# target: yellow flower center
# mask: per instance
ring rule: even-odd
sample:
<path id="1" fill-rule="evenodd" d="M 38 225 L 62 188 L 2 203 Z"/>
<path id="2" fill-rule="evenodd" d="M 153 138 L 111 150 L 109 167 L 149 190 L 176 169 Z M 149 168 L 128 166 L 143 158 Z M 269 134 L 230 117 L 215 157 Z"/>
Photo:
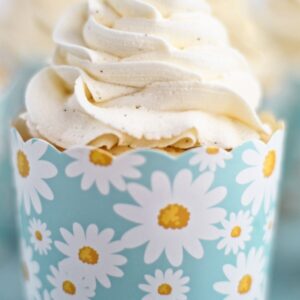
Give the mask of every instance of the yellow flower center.
<path id="1" fill-rule="evenodd" d="M 220 149 L 216 147 L 208 147 L 206 150 L 207 154 L 211 155 L 215 155 L 219 153 Z"/>
<path id="2" fill-rule="evenodd" d="M 251 290 L 252 284 L 252 278 L 249 274 L 244 276 L 243 277 L 240 281 L 238 286 L 238 290 L 239 294 L 246 294 Z"/>
<path id="3" fill-rule="evenodd" d="M 158 287 L 158 291 L 157 289 L 159 295 L 171 295 L 172 291 L 172 289 L 171 285 L 170 285 L 166 283 L 162 284 Z"/>
<path id="4" fill-rule="evenodd" d="M 25 281 L 29 281 L 30 279 L 29 271 L 26 263 L 23 262 L 22 265 L 22 274 Z"/>
<path id="5" fill-rule="evenodd" d="M 241 236 L 242 231 L 241 227 L 237 226 L 236 226 L 232 229 L 231 233 L 231 237 L 233 238 L 237 238 Z"/>
<path id="6" fill-rule="evenodd" d="M 82 248 L 79 251 L 79 258 L 81 262 L 87 264 L 91 265 L 95 265 L 97 264 L 99 260 L 99 256 L 98 252 L 94 249 L 90 247 L 87 246 Z"/>
<path id="7" fill-rule="evenodd" d="M 35 236 L 38 241 L 42 241 L 43 240 L 43 236 L 41 232 L 40 231 L 36 231 L 35 234 Z"/>
<path id="8" fill-rule="evenodd" d="M 162 227 L 166 229 L 182 229 L 188 226 L 188 225 L 190 218 L 190 213 L 187 208 L 181 205 L 177 204 L 171 204 L 166 207 L 160 210 L 160 212 L 158 218 L 158 224 Z"/>
<path id="9" fill-rule="evenodd" d="M 271 230 L 273 229 L 273 223 L 271 220 L 268 224 L 268 229 Z"/>
<path id="10" fill-rule="evenodd" d="M 90 157 L 89 155 L 90 161 L 91 163 L 97 166 L 106 167 L 112 165 L 113 159 L 113 157 L 108 153 L 104 151 L 99 149 L 95 149 L 90 152 Z"/>
<path id="11" fill-rule="evenodd" d="M 30 172 L 30 165 L 26 155 L 23 151 L 18 151 L 17 156 L 17 165 L 19 173 L 21 176 L 21 177 L 25 178 L 29 176 Z"/>
<path id="12" fill-rule="evenodd" d="M 71 281 L 65 280 L 67 281 L 64 281 L 62 285 L 63 291 L 67 294 L 71 295 L 75 295 L 76 293 L 76 287 Z"/>
<path id="13" fill-rule="evenodd" d="M 267 155 L 264 162 L 263 167 L 263 173 L 266 178 L 271 177 L 275 169 L 277 157 L 276 156 L 276 152 L 273 150 L 271 150 Z"/>

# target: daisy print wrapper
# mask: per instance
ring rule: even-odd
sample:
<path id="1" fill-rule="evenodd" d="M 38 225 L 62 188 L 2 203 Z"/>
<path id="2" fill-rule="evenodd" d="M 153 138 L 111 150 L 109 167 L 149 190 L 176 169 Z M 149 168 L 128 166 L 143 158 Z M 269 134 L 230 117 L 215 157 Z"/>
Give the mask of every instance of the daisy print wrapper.
<path id="1" fill-rule="evenodd" d="M 268 279 L 276 213 L 278 188 L 280 179 L 284 130 L 278 130 L 267 144 L 260 141 L 250 141 L 231 151 L 205 147 L 189 150 L 176 157 L 158 150 L 136 150 L 114 157 L 101 150 L 86 147 L 76 148 L 61 152 L 42 140 L 34 139 L 24 142 L 16 130 L 12 130 L 12 155 L 17 193 L 23 279 L 27 300 L 47 299 L 60 300 L 88 300 L 93 299 L 122 300 L 196 300 L 200 299 L 221 300 L 267 300 Z"/>

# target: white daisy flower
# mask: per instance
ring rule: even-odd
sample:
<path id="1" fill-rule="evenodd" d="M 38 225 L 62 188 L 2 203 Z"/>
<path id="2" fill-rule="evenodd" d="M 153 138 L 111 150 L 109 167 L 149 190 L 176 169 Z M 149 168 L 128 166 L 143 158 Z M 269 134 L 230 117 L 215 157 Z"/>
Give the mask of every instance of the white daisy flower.
<path id="1" fill-rule="evenodd" d="M 231 152 L 215 147 L 201 147 L 197 149 L 192 152 L 196 154 L 191 158 L 190 163 L 192 165 L 199 165 L 199 171 L 202 172 L 206 170 L 207 169 L 214 172 L 216 171 L 217 167 L 224 168 L 226 163 L 226 160 L 230 160 L 233 157 Z"/>
<path id="2" fill-rule="evenodd" d="M 38 277 L 40 269 L 39 264 L 35 261 L 33 259 L 33 252 L 31 247 L 27 247 L 25 240 L 23 240 L 21 246 L 21 256 L 22 270 L 23 280 L 25 288 L 25 291 L 28 299 L 33 300 L 40 300 L 40 297 L 39 290 L 42 287 L 40 279 Z"/>
<path id="3" fill-rule="evenodd" d="M 75 267 L 91 280 L 96 280 L 106 288 L 111 288 L 111 282 L 109 277 L 123 277 L 124 273 L 119 267 L 124 265 L 128 261 L 125 257 L 117 253 L 123 251 L 123 247 L 120 241 L 112 241 L 114 237 L 114 229 L 106 229 L 100 232 L 97 226 L 93 224 L 88 226 L 86 233 L 80 224 L 74 222 L 73 227 L 73 234 L 65 229 L 61 228 L 60 231 L 66 243 L 56 241 L 55 244 L 58 250 L 68 257 L 62 263 L 63 266 L 67 268 Z"/>
<path id="4" fill-rule="evenodd" d="M 99 149 L 93 149 L 93 150 L 85 148 L 86 149 L 74 149 L 67 151 L 67 154 L 75 160 L 67 166 L 66 171 L 67 176 L 72 177 L 77 177 L 82 175 L 81 186 L 82 190 L 89 190 L 95 183 L 100 193 L 104 195 L 108 195 L 110 190 L 110 184 L 120 191 L 126 191 L 126 185 L 125 178 L 134 179 L 140 178 L 142 174 L 136 167 L 143 165 L 146 160 L 141 155 L 131 154 L 124 155 L 115 158 L 107 152 Z"/>
<path id="5" fill-rule="evenodd" d="M 276 197 L 278 188 L 281 170 L 282 148 L 282 138 L 283 133 L 279 132 L 273 136 L 273 137 L 268 144 L 258 141 L 253 141 L 254 149 L 248 149 L 243 153 L 242 158 L 243 160 L 249 167 L 240 172 L 237 177 L 237 182 L 242 185 L 249 184 L 242 196 L 241 202 L 245 206 L 252 205 L 252 213 L 256 216 L 264 201 L 264 207 L 266 214 L 269 210 L 272 202 Z"/>
<path id="6" fill-rule="evenodd" d="M 41 298 L 43 300 L 53 300 L 50 295 L 48 291 L 46 290 L 44 290 L 43 295 Z"/>
<path id="7" fill-rule="evenodd" d="M 239 250 L 244 250 L 245 246 L 245 243 L 251 239 L 251 233 L 253 230 L 252 223 L 254 218 L 251 216 L 249 211 L 245 212 L 241 211 L 237 214 L 233 213 L 230 214 L 229 220 L 222 220 L 223 229 L 221 231 L 222 240 L 218 243 L 217 247 L 219 250 L 225 248 L 225 254 L 227 255 L 231 253 L 237 254 Z"/>
<path id="8" fill-rule="evenodd" d="M 226 296 L 224 299 L 229 300 L 261 300 L 262 288 L 264 277 L 263 270 L 265 262 L 262 248 L 257 251 L 253 247 L 247 256 L 243 253 L 239 253 L 237 258 L 237 262 L 236 266 L 230 265 L 226 265 L 223 267 L 223 271 L 228 280 L 229 281 L 214 283 L 214 289 L 219 293 Z"/>
<path id="9" fill-rule="evenodd" d="M 271 211 L 267 217 L 266 222 L 264 226 L 264 235 L 263 240 L 265 243 L 269 243 L 272 241 L 274 233 L 274 229 L 276 226 L 276 214 L 274 209 L 272 212 Z"/>
<path id="10" fill-rule="evenodd" d="M 191 279 L 188 277 L 183 277 L 183 271 L 179 270 L 175 272 L 171 269 L 169 269 L 164 273 L 160 270 L 156 270 L 154 276 L 149 275 L 145 275 L 145 279 L 148 284 L 140 284 L 139 288 L 148 294 L 141 299 L 143 300 L 184 300 L 188 299 L 186 295 L 190 290 L 190 289 L 187 285 Z"/>
<path id="11" fill-rule="evenodd" d="M 29 229 L 28 229 L 31 235 L 31 239 L 30 240 L 34 247 L 35 251 L 36 251 L 41 255 L 47 255 L 51 248 L 52 241 L 50 237 L 51 237 L 51 232 L 47 229 L 47 225 L 46 223 L 42 223 L 41 220 L 36 220 L 34 217 L 29 223 Z"/>
<path id="12" fill-rule="evenodd" d="M 151 183 L 151 190 L 141 185 L 135 183 L 129 184 L 128 191 L 138 205 L 118 204 L 113 207 L 116 213 L 128 220 L 138 225 L 130 230 L 121 238 L 126 248 L 135 248 L 147 243 L 144 260 L 148 265 L 158 260 L 161 255 L 165 251 L 167 258 L 173 266 L 178 266 L 182 264 L 184 248 L 191 256 L 197 259 L 203 258 L 204 252 L 201 240 L 217 240 L 220 236 L 220 230 L 215 226 L 225 218 L 227 212 L 222 208 L 214 207 L 223 201 L 227 193 L 226 187 L 220 187 L 210 190 L 214 180 L 214 173 L 207 173 L 203 174 L 193 181 L 192 173 L 188 170 L 182 170 L 177 175 L 172 186 L 168 177 L 165 173 L 157 171 L 153 173 Z"/>
<path id="13" fill-rule="evenodd" d="M 46 182 L 46 179 L 54 178 L 57 174 L 57 168 L 51 163 L 42 159 L 48 148 L 47 144 L 42 142 L 36 141 L 35 142 L 31 140 L 25 143 L 19 138 L 13 138 L 12 142 L 13 146 L 13 161 L 14 171 L 17 188 L 17 194 L 19 202 L 23 201 L 26 213 L 30 216 L 31 210 L 31 204 L 36 212 L 41 215 L 42 211 L 41 197 L 47 200 L 53 200 L 54 198 L 53 192 Z"/>
<path id="14" fill-rule="evenodd" d="M 76 269 L 76 266 L 70 266 L 65 268 L 61 265 L 59 265 L 58 269 L 52 266 L 50 268 L 52 274 L 47 276 L 48 281 L 52 284 L 54 288 L 51 292 L 51 296 L 53 300 L 89 300 L 95 296 L 96 282 L 88 280 L 80 270 Z"/>

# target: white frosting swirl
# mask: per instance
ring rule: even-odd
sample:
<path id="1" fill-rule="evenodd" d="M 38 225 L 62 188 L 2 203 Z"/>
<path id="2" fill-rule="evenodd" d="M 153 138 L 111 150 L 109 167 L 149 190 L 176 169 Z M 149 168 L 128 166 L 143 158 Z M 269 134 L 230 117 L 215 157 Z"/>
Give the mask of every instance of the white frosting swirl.
<path id="1" fill-rule="evenodd" d="M 91 0 L 86 4 L 81 4 L 71 9 L 59 23 L 54 34 L 57 50 L 54 59 L 54 65 L 42 71 L 30 83 L 26 94 L 27 116 L 28 124 L 34 134 L 44 137 L 53 143 L 64 148 L 90 144 L 109 147 L 120 145 L 135 147 L 164 147 L 172 145 L 181 148 L 188 148 L 201 144 L 214 144 L 227 148 L 234 147 L 247 140 L 258 137 L 264 130 L 256 112 L 261 97 L 259 84 L 251 73 L 246 61 L 240 53 L 230 47 L 225 29 L 221 23 L 210 14 L 210 9 L 206 2 L 198 0 Z"/>

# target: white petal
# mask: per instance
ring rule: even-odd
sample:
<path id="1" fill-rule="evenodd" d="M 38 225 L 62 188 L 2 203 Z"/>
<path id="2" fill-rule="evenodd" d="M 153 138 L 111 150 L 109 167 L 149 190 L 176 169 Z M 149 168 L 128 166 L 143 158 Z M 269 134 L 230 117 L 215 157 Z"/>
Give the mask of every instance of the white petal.
<path id="1" fill-rule="evenodd" d="M 54 195 L 52 191 L 48 185 L 42 180 L 37 180 L 35 184 L 35 186 L 40 195 L 46 199 L 52 201 L 50 200 L 54 200 Z"/>
<path id="2" fill-rule="evenodd" d="M 141 208 L 137 206 L 130 205 L 124 204 L 118 204 L 114 206 L 114 211 L 119 215 L 125 218 L 126 219 L 131 221 L 135 223 L 142 224 L 144 220 L 144 216 L 141 212 Z"/>
<path id="3" fill-rule="evenodd" d="M 144 244 L 148 241 L 148 238 L 146 234 L 145 235 L 145 230 L 144 226 L 138 226 L 130 230 L 123 235 L 122 240 L 124 244 L 125 248 L 129 248 L 129 249 L 138 247 Z"/>
<path id="4" fill-rule="evenodd" d="M 173 245 L 168 245 L 165 250 L 168 261 L 170 262 L 172 266 L 177 267 L 181 265 L 183 260 L 183 249 L 181 245 L 179 244 L 174 247 Z"/>
<path id="5" fill-rule="evenodd" d="M 199 241 L 194 239 L 190 239 L 190 240 L 185 241 L 184 245 L 184 249 L 193 257 L 197 259 L 201 259 L 203 257 L 204 253 L 204 251 L 202 245 Z"/>
<path id="6" fill-rule="evenodd" d="M 37 167 L 36 171 L 39 176 L 40 177 L 44 179 L 49 179 L 55 177 L 58 173 L 57 169 L 52 163 L 45 161 L 40 161 L 37 163 Z"/>
<path id="7" fill-rule="evenodd" d="M 163 245 L 160 244 L 154 241 L 150 241 L 146 248 L 144 257 L 146 265 L 147 264 L 151 264 L 158 260 L 162 253 L 164 249 Z"/>
<path id="8" fill-rule="evenodd" d="M 67 176 L 72 178 L 81 175 L 83 172 L 82 166 L 81 163 L 82 162 L 74 161 L 67 166 L 65 171 Z"/>
<path id="9" fill-rule="evenodd" d="M 38 214 L 41 214 L 42 210 L 42 208 L 40 198 L 36 191 L 37 190 L 31 190 L 30 195 L 32 204 L 35 210 Z"/>
<path id="10" fill-rule="evenodd" d="M 95 181 L 95 177 L 94 179 L 90 174 L 86 173 L 84 173 L 81 181 L 81 186 L 82 190 L 86 191 L 89 190 Z"/>
<path id="11" fill-rule="evenodd" d="M 209 189 L 211 186 L 214 180 L 214 174 L 211 172 L 206 172 L 198 177 L 194 182 L 193 185 L 193 190 L 197 191 L 197 194 L 200 195 L 206 194 Z"/>
<path id="12" fill-rule="evenodd" d="M 101 179 L 97 179 L 96 182 L 97 187 L 100 193 L 104 195 L 108 195 L 110 191 L 110 187 L 109 183 L 107 179 L 102 177 Z"/>
<path id="13" fill-rule="evenodd" d="M 169 199 L 172 194 L 171 190 L 171 186 L 170 181 L 168 177 L 165 173 L 159 171 L 155 171 L 157 172 L 154 172 L 151 178 L 151 184 L 153 193 L 157 198 L 158 196 L 162 199 Z"/>
<path id="14" fill-rule="evenodd" d="M 145 203 L 151 203 L 151 201 L 155 201 L 155 199 L 152 194 L 148 189 L 141 185 L 134 183 L 132 183 L 128 185 L 128 191 L 133 199 L 140 205 L 144 207 Z"/>

